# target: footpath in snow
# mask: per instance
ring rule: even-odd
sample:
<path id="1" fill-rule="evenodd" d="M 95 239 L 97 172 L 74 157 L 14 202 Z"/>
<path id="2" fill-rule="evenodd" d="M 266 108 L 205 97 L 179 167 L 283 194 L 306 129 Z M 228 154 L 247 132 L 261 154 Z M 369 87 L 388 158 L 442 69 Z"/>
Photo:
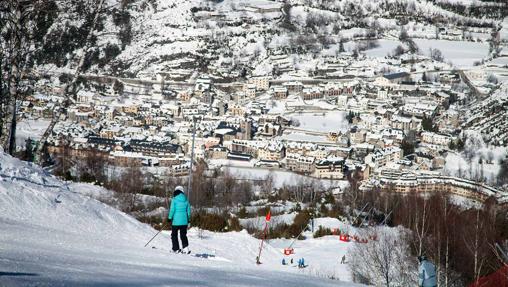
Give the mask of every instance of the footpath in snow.
<path id="1" fill-rule="evenodd" d="M 163 231 L 148 248 L 142 246 L 157 232 L 149 226 L 141 223 L 130 216 L 82 194 L 79 189 L 80 185 L 69 185 L 49 175 L 39 167 L 22 162 L 0 152 L 0 286 L 233 286 L 361 286 L 356 284 L 312 276 L 308 271 L 280 265 L 282 255 L 280 250 L 269 245 L 263 250 L 262 265 L 258 266 L 254 263 L 260 241 L 243 232 L 219 233 L 205 232 L 199 235 L 196 229 L 190 229 L 190 241 L 193 252 L 213 254 L 217 257 L 205 259 L 184 255 L 170 254 L 170 235 Z M 318 262 L 317 258 L 306 260 Z M 344 280 L 350 279 L 345 274 Z"/>

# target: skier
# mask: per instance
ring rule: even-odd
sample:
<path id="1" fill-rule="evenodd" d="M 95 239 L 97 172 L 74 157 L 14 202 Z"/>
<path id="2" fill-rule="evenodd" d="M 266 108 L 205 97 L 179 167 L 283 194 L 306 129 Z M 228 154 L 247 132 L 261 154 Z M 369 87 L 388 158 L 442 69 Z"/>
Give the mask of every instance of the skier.
<path id="1" fill-rule="evenodd" d="M 435 287 L 437 286 L 436 275 L 436 271 L 435 267 L 432 263 L 427 260 L 426 256 L 418 256 L 419 264 L 419 287 Z"/>
<path id="2" fill-rule="evenodd" d="M 298 262 L 298 267 L 300 268 L 304 268 L 305 266 L 304 259 L 303 257 L 299 259 Z"/>
<path id="3" fill-rule="evenodd" d="M 184 193 L 184 188 L 181 186 L 177 186 L 174 191 L 169 210 L 168 218 L 172 223 L 172 231 L 171 235 L 172 241 L 172 248 L 173 252 L 178 253 L 184 253 L 189 255 L 190 251 L 188 248 L 187 230 L 191 213 L 190 205 Z M 180 238 L 182 242 L 182 249 L 179 248 L 178 231 L 180 234 Z"/>
<path id="4" fill-rule="evenodd" d="M 341 264 L 345 264 L 346 257 L 344 254 L 341 259 L 340 265 Z"/>
<path id="5" fill-rule="evenodd" d="M 286 262 L 284 258 L 282 260 L 282 265 L 286 265 Z"/>

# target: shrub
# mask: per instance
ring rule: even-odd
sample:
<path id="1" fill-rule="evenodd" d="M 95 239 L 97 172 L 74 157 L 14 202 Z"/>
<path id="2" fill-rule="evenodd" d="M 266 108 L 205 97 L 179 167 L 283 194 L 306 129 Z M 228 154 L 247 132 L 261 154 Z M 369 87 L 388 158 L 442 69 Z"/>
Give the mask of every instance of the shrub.
<path id="1" fill-rule="evenodd" d="M 305 239 L 305 238 L 301 233 L 304 228 L 306 228 L 306 226 L 301 227 L 294 224 L 293 224 L 289 226 L 287 230 L 288 236 L 290 238 L 296 238 L 298 235 L 298 239 L 303 240 L 301 239 Z"/>
<path id="2" fill-rule="evenodd" d="M 248 217 L 248 213 L 245 207 L 243 205 L 239 210 L 237 214 L 238 218 L 246 218 Z"/>
<path id="3" fill-rule="evenodd" d="M 260 216 L 266 216 L 270 210 L 270 207 L 268 206 L 260 208 L 257 211 L 257 215 Z"/>
<path id="4" fill-rule="evenodd" d="M 242 226 L 240 224 L 239 218 L 237 217 L 230 217 L 228 224 L 229 222 L 228 230 L 231 231 L 238 231 L 242 230 Z"/>
<path id="5" fill-rule="evenodd" d="M 331 207 L 328 212 L 328 217 L 337 218 L 338 218 L 345 215 L 345 213 L 343 209 L 343 207 L 340 203 L 336 202 Z"/>
<path id="6" fill-rule="evenodd" d="M 300 211 L 296 216 L 295 216 L 293 224 L 297 226 L 298 227 L 303 228 L 305 225 L 306 227 L 308 223 L 311 218 L 310 211 L 307 209 Z"/>
<path id="7" fill-rule="evenodd" d="M 292 212 L 297 211 L 295 212 L 299 212 L 301 211 L 301 207 L 300 203 L 296 203 L 295 207 L 290 210 Z"/>
<path id="8" fill-rule="evenodd" d="M 228 217 L 223 214 L 213 213 L 209 213 L 200 211 L 196 213 L 191 216 L 191 225 L 204 229 L 217 232 L 221 231 L 225 231 L 228 226 Z"/>
<path id="9" fill-rule="evenodd" d="M 321 204 L 320 207 L 319 211 L 322 217 L 323 216 L 328 216 L 329 212 L 328 208 L 327 208 L 326 204 Z"/>
<path id="10" fill-rule="evenodd" d="M 96 180 L 95 176 L 89 173 L 89 172 L 85 172 L 81 174 L 80 179 L 81 182 L 91 183 L 95 183 L 96 181 Z"/>
<path id="11" fill-rule="evenodd" d="M 289 225 L 285 223 L 281 223 L 274 226 L 270 226 L 269 231 L 267 234 L 267 239 L 280 238 L 290 238 L 290 234 L 288 233 L 289 227 Z M 263 231 L 259 232 L 259 235 L 260 239 L 263 235 Z"/>
<path id="12" fill-rule="evenodd" d="M 314 238 L 322 237 L 328 235 L 332 235 L 332 233 L 330 229 L 329 228 L 325 228 L 321 226 L 319 226 L 319 228 L 314 234 Z"/>
<path id="13" fill-rule="evenodd" d="M 329 192 L 325 194 L 324 199 L 325 199 L 324 203 L 329 204 L 335 204 L 336 200 L 335 201 L 335 197 L 332 192 Z"/>

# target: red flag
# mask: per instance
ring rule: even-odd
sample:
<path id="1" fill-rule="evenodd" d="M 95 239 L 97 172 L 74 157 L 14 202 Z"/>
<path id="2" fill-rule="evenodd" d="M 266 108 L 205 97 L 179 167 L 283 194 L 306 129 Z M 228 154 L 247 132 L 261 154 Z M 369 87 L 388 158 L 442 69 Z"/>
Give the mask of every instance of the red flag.
<path id="1" fill-rule="evenodd" d="M 271 218 L 271 215 L 270 210 L 269 210 L 265 218 L 266 221 L 269 222 Z"/>

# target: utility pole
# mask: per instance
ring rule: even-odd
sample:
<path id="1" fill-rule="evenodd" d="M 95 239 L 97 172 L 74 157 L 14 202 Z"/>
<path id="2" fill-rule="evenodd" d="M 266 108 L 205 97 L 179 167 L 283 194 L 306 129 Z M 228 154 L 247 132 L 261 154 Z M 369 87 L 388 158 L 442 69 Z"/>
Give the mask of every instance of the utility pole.
<path id="1" fill-rule="evenodd" d="M 188 189 L 188 194 L 189 202 L 191 199 L 190 194 L 191 196 L 192 182 L 193 168 L 194 152 L 195 144 L 196 124 L 196 118 L 197 117 L 193 116 L 193 129 L 192 142 L 191 151 L 190 166 L 189 175 L 188 186 L 187 191 Z"/>

